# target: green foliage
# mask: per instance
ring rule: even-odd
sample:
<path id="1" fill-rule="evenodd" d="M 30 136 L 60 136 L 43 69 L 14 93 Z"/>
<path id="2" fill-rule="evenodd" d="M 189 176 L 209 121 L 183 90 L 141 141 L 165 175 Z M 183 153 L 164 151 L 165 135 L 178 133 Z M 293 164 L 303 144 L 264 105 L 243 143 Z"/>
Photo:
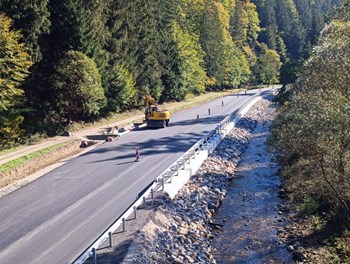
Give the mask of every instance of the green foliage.
<path id="1" fill-rule="evenodd" d="M 279 78 L 279 74 L 281 65 L 280 58 L 279 54 L 274 50 L 268 49 L 264 47 L 263 48 L 262 52 L 258 59 L 259 63 L 259 72 L 260 78 L 262 83 L 269 85 L 274 83 L 278 83 Z"/>
<path id="2" fill-rule="evenodd" d="M 344 216 L 346 220 L 349 216 L 350 194 L 350 122 L 349 115 L 350 93 L 349 85 L 350 59 L 350 22 L 334 22 L 325 29 L 321 36 L 319 46 L 315 48 L 315 52 L 305 64 L 295 87 L 291 94 L 290 101 L 285 104 L 274 125 L 273 134 L 281 152 L 280 159 L 285 166 L 284 173 L 292 189 L 296 194 L 303 193 L 314 198 L 320 204 L 329 208 L 328 210 L 334 215 Z"/>
<path id="3" fill-rule="evenodd" d="M 49 153 L 57 149 L 70 143 L 70 142 L 62 143 L 43 149 L 40 150 L 29 154 L 16 159 L 12 160 L 1 165 L 0 166 L 0 173 L 5 173 L 25 163 L 26 162 L 34 159 Z"/>
<path id="4" fill-rule="evenodd" d="M 154 1 L 147 0 L 147 1 L 140 0 L 134 1 L 115 2 L 111 6 L 111 17 L 109 24 L 112 35 L 110 50 L 114 59 L 114 63 L 125 65 L 133 74 L 138 92 L 137 103 L 139 105 L 143 104 L 145 95 L 149 93 L 158 101 L 164 89 L 161 79 L 163 68 L 162 64 L 165 59 L 162 42 L 164 41 L 163 36 L 167 36 L 168 23 L 162 23 L 167 14 L 160 0 Z"/>
<path id="5" fill-rule="evenodd" d="M 106 94 L 107 100 L 107 107 L 109 111 L 116 112 L 123 110 L 130 109 L 135 103 L 135 96 L 137 92 L 132 74 L 122 65 L 113 68 L 108 81 L 108 90 Z"/>
<path id="6" fill-rule="evenodd" d="M 107 42 L 109 34 L 106 24 L 107 1 L 91 0 L 52 0 L 49 4 L 51 16 L 50 18 L 52 23 L 51 32 L 48 39 L 51 41 L 50 52 L 54 60 L 60 59 L 63 54 L 69 50 L 74 50 L 79 51 L 85 54 L 96 62 L 104 80 L 107 78 L 105 69 L 107 64 L 106 58 L 107 54 L 104 48 Z"/>
<path id="7" fill-rule="evenodd" d="M 75 121 L 90 117 L 98 114 L 100 108 L 104 106 L 105 100 L 104 92 L 101 83 L 101 77 L 99 73 L 95 62 L 82 53 L 77 51 L 68 51 L 55 66 L 55 71 L 52 77 L 52 84 L 55 90 L 56 96 L 57 110 L 60 115 L 59 125 L 63 125 L 64 120 L 67 126 L 72 120 Z"/>
<path id="8" fill-rule="evenodd" d="M 218 8 L 219 4 L 211 0 L 206 0 L 204 13 L 200 37 L 200 41 L 202 48 L 205 53 L 204 59 L 207 76 L 211 79 L 215 80 L 214 84 L 219 86 L 223 83 L 224 79 L 225 71 L 225 49 L 226 51 L 225 42 L 225 32 L 224 26 L 220 19 L 219 9 Z"/>
<path id="9" fill-rule="evenodd" d="M 248 23 L 247 40 L 249 44 L 254 44 L 257 39 L 259 34 L 261 30 L 260 24 L 260 20 L 258 14 L 256 10 L 256 6 L 248 1 L 247 1 L 244 7 L 247 13 L 248 17 Z"/>
<path id="10" fill-rule="evenodd" d="M 42 58 L 42 48 L 40 41 L 42 37 L 49 33 L 50 22 L 49 17 L 50 15 L 48 9 L 48 0 L 2 0 L 0 3 L 0 11 L 5 12 L 7 16 L 11 17 L 14 22 L 14 27 L 19 30 L 23 33 L 23 40 L 26 44 L 28 51 L 31 56 L 33 61 L 36 62 L 40 61 Z"/>
<path id="11" fill-rule="evenodd" d="M 305 197 L 302 202 L 296 206 L 296 209 L 300 214 L 305 215 L 311 215 L 316 214 L 319 208 L 319 205 L 317 201 L 311 197 Z"/>
<path id="12" fill-rule="evenodd" d="M 24 99 L 21 85 L 28 74 L 28 70 L 32 63 L 28 54 L 25 49 L 24 44 L 19 43 L 21 36 L 18 31 L 10 31 L 12 20 L 0 13 L 0 142 L 2 146 L 10 144 L 20 136 L 23 132 L 20 126 L 23 121 L 23 117 L 21 114 Z"/>
<path id="13" fill-rule="evenodd" d="M 297 61 L 293 60 L 291 60 L 284 63 L 281 68 L 281 74 L 280 83 L 286 85 L 284 84 L 289 84 L 294 83 L 299 75 L 301 68 L 302 64 L 302 60 Z"/>
<path id="14" fill-rule="evenodd" d="M 250 73 L 249 65 L 244 53 L 239 49 L 237 45 L 233 40 L 230 33 L 230 15 L 222 4 L 209 0 L 207 0 L 205 6 L 201 35 L 200 36 L 200 41 L 205 54 L 204 58 L 208 79 L 208 86 L 215 89 L 221 89 L 225 87 L 236 87 L 243 82 L 247 80 Z"/>
<path id="15" fill-rule="evenodd" d="M 248 29 L 249 19 L 248 14 L 245 9 L 244 6 L 244 2 L 240 1 L 237 1 L 234 11 L 235 12 L 231 15 L 230 24 L 231 35 L 234 41 L 242 44 L 247 41 L 248 37 Z"/>
<path id="16" fill-rule="evenodd" d="M 230 60 L 235 67 L 231 70 L 229 75 L 233 77 L 231 82 L 231 86 L 236 87 L 242 83 L 246 83 L 250 79 L 251 82 L 255 82 L 257 78 L 251 73 L 255 71 L 257 60 L 256 49 L 259 45 L 257 42 L 258 35 L 261 30 L 259 23 L 260 23 L 258 15 L 255 5 L 249 1 L 236 1 L 236 5 L 231 14 L 230 19 L 230 33 L 234 43 L 232 46 L 235 56 Z"/>
<path id="17" fill-rule="evenodd" d="M 182 11 L 180 14 L 181 16 L 178 21 L 180 25 L 184 30 L 189 32 L 194 35 L 199 36 L 201 31 L 204 14 L 205 1 L 203 0 L 181 0 L 181 5 L 180 3 L 181 11 Z M 228 0 L 225 2 L 230 2 L 233 0 Z"/>
<path id="18" fill-rule="evenodd" d="M 350 15 L 349 17 L 350 11 L 350 1 L 348 0 L 342 0 L 341 2 L 341 6 L 338 11 L 337 17 L 341 20 L 344 21 L 349 21 L 350 19 Z"/>
<path id="19" fill-rule="evenodd" d="M 350 231 L 346 230 L 345 230 L 341 236 L 334 238 L 332 245 L 330 249 L 331 255 L 328 260 L 329 260 L 329 263 L 350 263 Z"/>
<path id="20" fill-rule="evenodd" d="M 181 73 L 181 78 L 183 81 L 183 87 L 185 87 L 186 93 L 197 94 L 197 95 L 205 91 L 205 73 L 202 67 L 204 63 L 203 58 L 204 54 L 198 42 L 198 37 L 195 36 L 181 30 L 181 28 L 174 21 L 173 26 L 173 35 L 177 48 L 181 62 L 179 69 Z M 180 98 L 184 99 L 185 97 Z"/>

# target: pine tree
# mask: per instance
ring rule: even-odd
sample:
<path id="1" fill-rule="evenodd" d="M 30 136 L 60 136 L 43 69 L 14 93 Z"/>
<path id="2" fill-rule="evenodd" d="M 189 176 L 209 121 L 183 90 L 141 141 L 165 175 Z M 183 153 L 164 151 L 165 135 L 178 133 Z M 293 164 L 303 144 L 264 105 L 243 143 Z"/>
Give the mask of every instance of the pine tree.
<path id="1" fill-rule="evenodd" d="M 216 3 L 212 0 L 206 0 L 204 13 L 200 37 L 200 41 L 202 48 L 205 53 L 204 59 L 205 63 L 206 72 L 209 79 L 209 85 L 214 86 L 220 86 L 224 82 L 225 72 L 225 39 L 223 26 L 220 22 L 219 13 Z"/>
<path id="2" fill-rule="evenodd" d="M 172 100 L 177 100 L 179 101 L 184 99 L 187 94 L 199 94 L 205 90 L 205 72 L 202 67 L 203 63 L 204 63 L 203 58 L 204 55 L 198 42 L 198 38 L 182 30 L 177 22 L 173 20 L 172 31 L 172 41 L 174 44 L 174 48 L 172 54 L 167 54 L 168 59 L 166 63 L 165 69 L 168 69 L 167 76 L 163 76 L 163 80 L 165 85 L 165 89 L 163 95 L 163 99 Z"/>
<path id="3" fill-rule="evenodd" d="M 49 33 L 50 22 L 49 17 L 50 15 L 48 9 L 48 0 L 2 0 L 0 3 L 0 11 L 6 13 L 9 17 L 13 19 L 15 28 L 22 31 L 23 36 L 23 40 L 26 44 L 28 51 L 31 56 L 33 61 L 36 62 L 40 61 L 42 58 L 42 49 L 45 48 L 41 42 L 42 38 Z"/>
<path id="4" fill-rule="evenodd" d="M 248 37 L 247 38 L 248 30 L 248 26 L 249 20 L 248 15 L 244 8 L 244 2 L 240 0 L 238 0 L 237 2 L 236 0 L 236 5 L 234 11 L 231 15 L 230 24 L 231 35 L 234 41 L 239 44 L 242 45 L 247 41 Z"/>
<path id="5" fill-rule="evenodd" d="M 162 27 L 159 23 L 162 19 L 163 14 L 160 10 L 161 6 L 159 1 L 142 0 L 132 1 L 116 2 L 111 5 L 111 17 L 108 24 L 110 29 L 112 38 L 109 47 L 113 57 L 113 64 L 123 64 L 133 74 L 138 92 L 136 101 L 140 106 L 144 101 L 145 95 L 150 94 L 157 100 L 160 96 L 164 88 L 161 81 L 162 69 L 162 62 L 165 58 L 162 49 L 161 35 L 163 32 L 161 31 Z"/>
<path id="6" fill-rule="evenodd" d="M 52 27 L 50 36 L 51 44 L 51 54 L 53 61 L 57 61 L 61 56 L 64 53 L 69 50 L 76 50 L 82 52 L 94 60 L 102 72 L 105 66 L 106 54 L 104 49 L 109 35 L 106 26 L 106 11 L 108 4 L 107 0 L 50 0 L 50 7 Z"/>
<path id="7" fill-rule="evenodd" d="M 129 109 L 135 105 L 135 96 L 137 92 L 135 85 L 134 79 L 131 73 L 127 70 L 125 66 L 120 65 L 113 68 L 112 67 L 110 76 L 108 80 L 108 90 L 106 91 L 107 103 L 107 110 L 110 112 L 117 112 Z"/>

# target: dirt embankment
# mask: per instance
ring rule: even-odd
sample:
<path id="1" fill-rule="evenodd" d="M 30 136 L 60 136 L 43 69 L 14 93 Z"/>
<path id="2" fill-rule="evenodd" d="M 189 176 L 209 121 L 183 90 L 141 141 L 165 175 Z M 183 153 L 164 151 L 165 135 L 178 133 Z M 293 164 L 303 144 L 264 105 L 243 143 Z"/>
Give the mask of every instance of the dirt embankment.
<path id="1" fill-rule="evenodd" d="M 19 180 L 24 178 L 33 173 L 55 163 L 61 160 L 74 156 L 82 151 L 81 144 L 81 140 L 75 139 L 65 144 L 60 147 L 38 157 L 33 159 L 31 159 L 16 167 L 7 172 L 0 173 L 0 188 L 7 186 L 14 183 Z"/>

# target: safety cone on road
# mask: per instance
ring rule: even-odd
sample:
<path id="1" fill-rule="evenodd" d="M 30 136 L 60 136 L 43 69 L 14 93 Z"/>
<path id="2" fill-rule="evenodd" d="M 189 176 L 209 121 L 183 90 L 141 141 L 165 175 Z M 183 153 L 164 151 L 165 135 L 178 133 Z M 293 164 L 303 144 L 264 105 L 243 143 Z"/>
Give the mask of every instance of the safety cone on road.
<path id="1" fill-rule="evenodd" d="M 136 147 L 136 158 L 135 162 L 139 162 L 140 158 L 140 151 L 139 147 Z"/>

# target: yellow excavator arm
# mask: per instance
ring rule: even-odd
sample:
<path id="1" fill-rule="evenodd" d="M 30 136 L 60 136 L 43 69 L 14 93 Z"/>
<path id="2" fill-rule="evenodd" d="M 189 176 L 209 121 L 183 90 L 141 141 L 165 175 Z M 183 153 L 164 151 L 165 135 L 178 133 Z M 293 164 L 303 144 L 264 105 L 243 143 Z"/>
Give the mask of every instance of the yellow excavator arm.
<path id="1" fill-rule="evenodd" d="M 156 103 L 154 99 L 149 95 L 147 95 L 146 98 L 146 104 L 145 102 L 146 106 L 147 107 L 151 105 L 156 105 Z"/>

